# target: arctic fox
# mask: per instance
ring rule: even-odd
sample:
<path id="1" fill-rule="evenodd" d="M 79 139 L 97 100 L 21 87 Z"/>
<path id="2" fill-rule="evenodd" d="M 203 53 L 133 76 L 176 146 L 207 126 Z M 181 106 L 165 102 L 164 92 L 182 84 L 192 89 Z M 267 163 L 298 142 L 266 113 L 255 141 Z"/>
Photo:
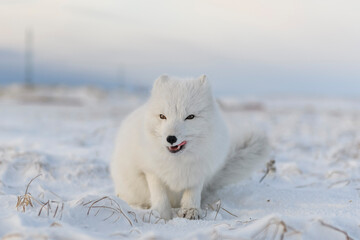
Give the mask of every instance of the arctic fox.
<path id="1" fill-rule="evenodd" d="M 201 204 L 218 189 L 228 184 L 235 183 L 248 176 L 252 170 L 266 159 L 268 146 L 266 138 L 262 135 L 252 134 L 242 140 L 236 135 L 231 142 L 230 134 L 211 91 L 210 85 L 205 75 L 195 79 L 175 79 L 164 75 L 155 80 L 150 99 L 142 106 L 129 115 L 123 122 L 119 130 L 111 166 L 111 174 L 114 181 L 116 194 L 131 205 L 156 210 L 162 219 L 172 219 L 172 208 L 180 208 L 178 216 L 190 219 L 198 219 L 201 215 Z"/>

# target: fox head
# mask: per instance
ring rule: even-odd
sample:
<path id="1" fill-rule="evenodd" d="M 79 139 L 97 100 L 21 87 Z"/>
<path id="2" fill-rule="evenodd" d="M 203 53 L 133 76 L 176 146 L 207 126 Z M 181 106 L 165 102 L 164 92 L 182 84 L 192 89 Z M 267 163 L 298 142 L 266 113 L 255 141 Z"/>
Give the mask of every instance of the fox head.
<path id="1" fill-rule="evenodd" d="M 178 79 L 170 78 L 164 74 L 155 81 L 147 108 L 146 125 L 147 130 L 152 137 L 152 141 L 156 141 L 158 145 L 165 151 L 171 154 L 180 154 L 186 152 L 196 151 L 197 147 L 201 145 L 211 133 L 213 125 L 213 121 L 216 115 L 216 105 L 212 95 L 210 85 L 205 75 L 195 79 Z"/>

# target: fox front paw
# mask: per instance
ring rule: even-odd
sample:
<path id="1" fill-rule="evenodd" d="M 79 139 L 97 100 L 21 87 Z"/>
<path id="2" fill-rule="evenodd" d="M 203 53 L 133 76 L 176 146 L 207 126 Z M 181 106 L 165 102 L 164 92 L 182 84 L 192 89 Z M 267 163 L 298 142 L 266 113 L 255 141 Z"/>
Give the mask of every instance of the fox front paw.
<path id="1" fill-rule="evenodd" d="M 191 220 L 196 220 L 200 219 L 201 210 L 196 208 L 182 208 L 184 209 L 180 209 L 178 213 L 178 216 L 181 217 Z"/>

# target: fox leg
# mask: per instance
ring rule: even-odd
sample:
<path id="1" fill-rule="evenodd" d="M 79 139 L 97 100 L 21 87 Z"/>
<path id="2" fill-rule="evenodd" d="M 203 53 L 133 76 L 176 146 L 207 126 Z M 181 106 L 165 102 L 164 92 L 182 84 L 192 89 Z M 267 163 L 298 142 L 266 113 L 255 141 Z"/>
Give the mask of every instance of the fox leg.
<path id="1" fill-rule="evenodd" d="M 167 220 L 172 218 L 172 212 L 170 202 L 168 198 L 167 191 L 167 186 L 156 176 L 152 174 L 148 173 L 146 173 L 146 178 L 148 183 L 150 194 L 151 204 L 151 208 L 159 213 L 161 218 Z"/>
<path id="2" fill-rule="evenodd" d="M 194 220 L 200 218 L 201 212 L 200 203 L 201 205 L 201 193 L 203 188 L 203 184 L 199 184 L 198 186 L 186 189 L 183 194 L 181 201 L 181 208 L 178 214 L 181 217 Z"/>

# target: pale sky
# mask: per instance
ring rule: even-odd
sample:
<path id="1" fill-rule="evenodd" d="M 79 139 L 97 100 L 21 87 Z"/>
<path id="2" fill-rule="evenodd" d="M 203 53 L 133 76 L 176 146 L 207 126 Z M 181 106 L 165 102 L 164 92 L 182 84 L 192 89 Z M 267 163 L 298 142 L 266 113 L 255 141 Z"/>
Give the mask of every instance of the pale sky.
<path id="1" fill-rule="evenodd" d="M 125 0 L 0 0 L 0 83 L 19 82 L 23 81 L 24 49 L 25 29 L 32 28 L 34 35 L 34 56 L 35 81 L 43 83 L 95 83 L 109 86 L 118 84 L 120 75 L 129 83 L 150 85 L 155 78 L 163 73 L 180 76 L 196 76 L 206 73 L 213 84 L 214 90 L 219 93 L 244 94 L 267 94 L 356 95 L 360 92 L 360 1 L 320 0 L 264 0 L 260 1 L 226 0 L 184 0 L 180 1 L 164 0 Z"/>

